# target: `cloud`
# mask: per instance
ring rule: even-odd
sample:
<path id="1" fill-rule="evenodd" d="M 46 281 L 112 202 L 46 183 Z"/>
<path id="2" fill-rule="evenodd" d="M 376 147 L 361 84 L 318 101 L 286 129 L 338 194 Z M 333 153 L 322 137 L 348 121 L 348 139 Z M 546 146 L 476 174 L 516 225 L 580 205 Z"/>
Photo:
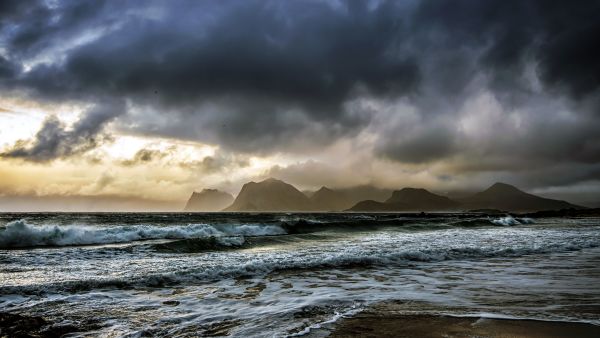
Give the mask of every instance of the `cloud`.
<path id="1" fill-rule="evenodd" d="M 225 1 L 213 2 L 187 1 L 109 2 L 102 1 L 4 2 L 0 6 L 0 44 L 7 47 L 0 54 L 0 90 L 20 91 L 33 100 L 56 102 L 75 101 L 95 106 L 69 129 L 56 118 L 49 118 L 33 140 L 20 142 L 2 155 L 38 161 L 78 155 L 98 145 L 109 121 L 118 132 L 192 140 L 218 146 L 224 151 L 252 156 L 293 155 L 303 160 L 322 155 L 328 147 L 342 141 L 371 140 L 371 159 L 412 169 L 434 167 L 439 177 L 502 175 L 519 178 L 535 171 L 543 185 L 559 181 L 551 178 L 557 167 L 574 169 L 565 182 L 592 178 L 600 159 L 600 109 L 600 51 L 596 40 L 600 33 L 600 2 L 494 1 L 432 1 L 410 2 L 384 1 Z M 141 163 L 158 155 L 146 151 L 131 161 Z M 218 160 L 193 164 L 210 168 L 222 163 Z M 128 103 L 113 110 L 111 100 Z"/>
<path id="2" fill-rule="evenodd" d="M 153 161 L 162 159 L 169 155 L 167 153 L 159 150 L 153 149 L 139 149 L 134 155 L 132 159 L 125 160 L 120 163 L 125 166 L 143 165 Z"/>
<path id="3" fill-rule="evenodd" d="M 584 2 L 575 5 L 564 3 L 549 4 L 544 1 L 509 1 L 495 2 L 463 1 L 456 3 L 445 1 L 421 2 L 415 16 L 416 20 L 415 31 L 418 34 L 426 33 L 440 44 L 450 46 L 468 46 L 482 49 L 479 66 L 491 74 L 495 84 L 507 89 L 516 83 L 528 60 L 534 59 L 538 64 L 541 80 L 548 86 L 564 86 L 574 95 L 584 95 L 596 92 L 600 85 L 598 80 L 600 72 L 597 62 L 593 55 L 598 55 L 598 47 L 591 40 L 600 33 L 600 23 L 594 18 L 600 11 L 600 4 L 594 1 Z"/>
<path id="4" fill-rule="evenodd" d="M 268 169 L 263 176 L 265 178 L 272 177 L 286 181 L 304 188 L 317 189 L 322 186 L 326 186 L 330 188 L 339 188 L 348 187 L 371 183 L 372 177 L 364 175 L 364 170 L 355 167 L 342 170 L 340 168 L 330 164 L 310 160 L 305 162 L 300 162 L 285 166 L 276 165 Z"/>
<path id="5" fill-rule="evenodd" d="M 114 102 L 100 106 L 96 106 L 90 109 L 71 127 L 67 127 L 55 116 L 48 117 L 43 123 L 41 127 L 32 140 L 20 140 L 8 150 L 0 154 L 1 157 L 10 158 L 17 158 L 37 162 L 43 162 L 61 158 L 65 158 L 84 153 L 95 148 L 100 144 L 106 141 L 109 137 L 103 133 L 105 125 L 119 115 L 123 113 L 123 104 Z"/>
<path id="6" fill-rule="evenodd" d="M 338 8 L 326 2 L 232 2 L 218 6 L 196 2 L 175 2 L 169 6 L 159 3 L 151 5 L 161 15 L 151 16 L 133 3 L 117 9 L 113 4 L 103 5 L 97 13 L 85 6 L 65 5 L 44 9 L 61 17 L 56 24 L 51 22 L 52 15 L 34 16 L 43 23 L 18 25 L 18 34 L 9 40 L 18 55 L 44 54 L 44 47 L 63 37 L 67 45 L 75 30 L 87 19 L 88 24 L 99 23 L 101 34 L 91 42 L 76 46 L 61 56 L 35 66 L 29 71 L 21 75 L 17 84 L 35 96 L 56 100 L 72 99 L 93 101 L 95 97 L 116 96 L 129 98 L 133 106 L 149 105 L 173 115 L 171 126 L 159 129 L 157 133 L 186 135 L 200 141 L 212 140 L 234 150 L 253 152 L 277 144 L 286 146 L 302 139 L 312 139 L 320 135 L 319 142 L 330 142 L 359 128 L 364 124 L 343 110 L 343 103 L 359 88 L 381 95 L 413 92 L 419 84 L 419 69 L 416 61 L 411 55 L 401 56 L 394 50 L 403 28 L 402 18 L 397 15 L 399 5 L 387 2 L 371 9 L 358 3 L 350 3 Z M 136 121 L 128 127 L 135 132 L 147 132 L 153 121 Z M 127 20 L 115 23 L 121 13 L 127 13 Z M 211 13 L 198 19 L 198 12 Z M 213 110 L 197 109 L 208 105 L 212 106 Z M 36 38 L 18 38 L 23 35 L 31 35 Z M 200 128 L 205 120 L 209 121 L 206 127 Z"/>

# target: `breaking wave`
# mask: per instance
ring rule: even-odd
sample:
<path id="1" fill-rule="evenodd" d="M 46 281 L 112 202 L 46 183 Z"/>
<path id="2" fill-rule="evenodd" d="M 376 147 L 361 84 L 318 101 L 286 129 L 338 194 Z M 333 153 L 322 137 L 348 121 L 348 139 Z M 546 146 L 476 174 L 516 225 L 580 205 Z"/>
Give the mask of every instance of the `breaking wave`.
<path id="1" fill-rule="evenodd" d="M 505 216 L 507 217 L 504 217 L 492 220 L 491 221 L 494 225 L 505 226 L 510 226 L 526 224 L 531 224 L 535 222 L 530 218 L 514 218 L 510 216 Z"/>
<path id="2" fill-rule="evenodd" d="M 0 228 L 0 248 L 17 248 L 47 246 L 69 246 L 123 243 L 136 241 L 160 239 L 171 239 L 178 240 L 215 238 L 217 242 L 211 242 L 207 247 L 216 244 L 232 247 L 238 247 L 245 242 L 243 236 L 268 236 L 294 234 L 306 234 L 329 230 L 350 231 L 357 231 L 383 227 L 402 227 L 408 229 L 440 229 L 454 227 L 512 226 L 535 223 L 531 218 L 515 218 L 508 216 L 495 219 L 487 218 L 476 218 L 456 220 L 450 220 L 443 218 L 431 218 L 427 219 L 403 217 L 383 219 L 372 216 L 340 220 L 324 221 L 307 218 L 284 218 L 275 223 L 257 224 L 237 224 L 233 223 L 217 224 L 161 225 L 117 225 L 103 226 L 81 225 L 37 225 L 29 224 L 23 219 L 10 222 Z"/>
<path id="3" fill-rule="evenodd" d="M 222 244 L 235 244 L 241 240 L 243 241 L 243 236 L 264 236 L 286 234 L 285 230 L 277 225 L 265 225 L 231 224 L 217 225 L 199 224 L 164 226 L 146 225 L 137 225 L 102 227 L 75 225 L 32 225 L 23 220 L 18 220 L 6 224 L 4 227 L 0 227 L 0 248 L 12 248 L 46 246 L 63 246 L 122 243 L 143 240 L 162 239 L 182 239 L 205 238 L 215 238 Z"/>

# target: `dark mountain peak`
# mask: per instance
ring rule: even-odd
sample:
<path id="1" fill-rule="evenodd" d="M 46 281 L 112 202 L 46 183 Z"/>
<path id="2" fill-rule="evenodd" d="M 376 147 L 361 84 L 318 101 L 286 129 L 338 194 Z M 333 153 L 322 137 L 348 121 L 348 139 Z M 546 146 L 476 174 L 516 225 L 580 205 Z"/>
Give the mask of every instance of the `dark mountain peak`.
<path id="1" fill-rule="evenodd" d="M 280 183 L 288 184 L 283 181 L 275 178 L 270 177 L 258 183 L 265 183 L 269 184 Z M 255 183 L 253 182 L 252 182 L 250 183 Z"/>
<path id="2" fill-rule="evenodd" d="M 215 193 L 220 191 L 216 189 L 215 189 L 204 188 L 201 192 L 195 192 L 192 194 L 198 194 Z"/>
<path id="3" fill-rule="evenodd" d="M 325 186 L 323 186 L 318 190 L 317 189 L 316 193 L 319 192 L 323 193 L 324 192 L 334 192 L 333 190 Z"/>
<path id="4" fill-rule="evenodd" d="M 435 210 L 452 210 L 458 207 L 459 203 L 455 202 L 444 196 L 440 196 L 422 188 L 417 188 L 407 187 L 400 190 L 393 191 L 392 196 L 385 202 L 391 204 L 400 204 L 405 205 L 405 207 L 412 211 Z"/>
<path id="5" fill-rule="evenodd" d="M 344 192 L 337 190 L 333 190 L 324 186 L 323 186 L 312 195 L 310 199 L 313 204 L 314 210 L 321 211 L 339 211 L 347 209 L 352 206 L 355 202 L 348 197 Z"/>
<path id="6" fill-rule="evenodd" d="M 390 198 L 387 202 L 404 202 L 408 199 L 423 198 L 445 198 L 445 197 L 437 195 L 423 188 L 418 188 L 406 187 L 399 190 L 395 190 Z"/>
<path id="7" fill-rule="evenodd" d="M 500 182 L 496 182 L 491 186 L 483 192 L 496 193 L 525 193 L 514 186 L 504 183 Z"/>
<path id="8" fill-rule="evenodd" d="M 268 190 L 276 189 L 277 190 L 297 190 L 294 186 L 283 181 L 273 178 L 268 178 L 264 180 L 259 182 L 252 181 L 243 185 L 238 198 L 242 194 L 250 190 L 257 190 L 255 189 L 263 190 L 267 189 Z"/>
<path id="9" fill-rule="evenodd" d="M 432 193 L 423 188 L 416 188 L 410 187 L 406 187 L 399 190 L 394 191 L 393 194 L 420 194 L 425 193 L 430 194 Z"/>
<path id="10" fill-rule="evenodd" d="M 259 182 L 251 181 L 243 185 L 241 190 L 240 195 L 249 189 L 261 189 L 274 188 L 293 187 L 293 186 L 283 181 L 273 178 L 268 178 Z"/>
<path id="11" fill-rule="evenodd" d="M 511 185 L 504 183 L 495 183 L 487 189 L 472 196 L 461 200 L 465 205 L 466 209 L 494 209 L 508 211 L 536 211 L 555 210 L 571 208 L 582 208 L 564 201 L 550 199 L 537 196 L 523 191 Z"/>
<path id="12" fill-rule="evenodd" d="M 298 190 L 292 185 L 280 180 L 272 178 L 268 178 L 260 182 L 251 182 L 244 184 L 240 192 L 232 205 L 225 210 L 230 211 L 304 211 L 311 210 L 311 203 L 307 196 Z"/>
<path id="13" fill-rule="evenodd" d="M 204 189 L 200 192 L 193 192 L 188 201 L 184 209 L 184 210 L 189 211 L 219 211 L 231 204 L 234 199 L 233 196 L 225 192 L 220 191 L 216 189 Z"/>
<path id="14" fill-rule="evenodd" d="M 427 191 L 426 189 L 422 188 L 406 187 L 403 188 L 397 191 Z"/>

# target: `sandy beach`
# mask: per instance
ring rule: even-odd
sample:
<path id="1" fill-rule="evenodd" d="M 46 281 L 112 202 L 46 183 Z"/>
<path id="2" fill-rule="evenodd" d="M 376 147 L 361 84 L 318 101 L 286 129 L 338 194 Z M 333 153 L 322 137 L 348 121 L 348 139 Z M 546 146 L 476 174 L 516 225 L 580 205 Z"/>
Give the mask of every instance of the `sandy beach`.
<path id="1" fill-rule="evenodd" d="M 499 319 L 476 317 L 457 317 L 440 315 L 418 314 L 406 314 L 403 305 L 391 302 L 378 304 L 349 318 L 342 319 L 336 326 L 330 337 L 386 337 L 457 338 L 478 337 L 501 338 L 562 338 L 573 337 L 588 338 L 600 336 L 600 326 L 584 323 L 547 321 L 529 320 Z"/>

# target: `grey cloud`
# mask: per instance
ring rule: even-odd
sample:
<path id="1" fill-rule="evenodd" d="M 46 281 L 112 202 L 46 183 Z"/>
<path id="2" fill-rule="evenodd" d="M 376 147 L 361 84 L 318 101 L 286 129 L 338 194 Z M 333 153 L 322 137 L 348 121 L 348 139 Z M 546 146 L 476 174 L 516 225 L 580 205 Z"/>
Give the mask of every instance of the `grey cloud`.
<path id="1" fill-rule="evenodd" d="M 508 171 L 515 173 L 568 163 L 586 173 L 599 162 L 600 60 L 597 38 L 600 34 L 600 1 L 581 2 L 441 0 L 416 2 L 306 1 L 232 1 L 66 2 L 58 1 L 55 7 L 47 7 L 43 1 L 23 6 L 11 1 L 2 3 L 0 42 L 10 47 L 0 61 L 1 88 L 23 90 L 34 98 L 46 100 L 75 100 L 102 105 L 98 98 L 108 97 L 129 102 L 129 113 L 113 117 L 122 131 L 190 139 L 217 144 L 229 150 L 248 153 L 310 153 L 342 138 L 351 138 L 368 128 L 376 135 L 375 154 L 397 162 L 423 165 L 445 160 L 468 172 Z M 107 121 L 92 114 L 80 122 L 92 131 L 81 139 L 55 120 L 48 120 L 32 144 L 13 148 L 7 156 L 49 159 L 56 155 L 78 153 Z M 482 92 L 490 92 L 502 110 L 494 124 L 475 137 L 464 132 L 460 123 L 463 106 Z M 404 99 L 420 116 L 414 123 L 375 111 L 359 114 L 347 108 L 345 103 L 362 96 L 382 101 Z M 27 60 L 49 52 L 54 45 L 74 40 L 84 28 L 95 28 L 99 36 L 71 47 L 50 63 L 39 63 L 27 72 L 16 60 Z"/>
<path id="2" fill-rule="evenodd" d="M 340 130 L 321 140 L 327 142 L 358 127 L 342 108 L 342 103 L 351 96 L 357 86 L 367 88 L 370 92 L 383 95 L 412 92 L 419 84 L 418 62 L 410 55 L 398 55 L 395 50 L 403 33 L 402 16 L 398 15 L 401 6 L 387 1 L 372 10 L 358 2 L 351 2 L 338 9 L 326 2 L 295 2 L 229 1 L 219 7 L 196 2 L 174 2 L 171 6 L 157 5 L 163 17 L 158 21 L 141 16 L 129 16 L 119 29 L 110 32 L 98 39 L 70 51 L 63 62 L 39 65 L 23 76 L 19 85 L 46 99 L 74 98 L 91 100 L 98 95 L 125 96 L 140 104 L 149 104 L 171 111 L 175 120 L 185 121 L 175 132 L 183 134 L 189 133 L 189 120 L 201 120 L 204 112 L 193 109 L 197 104 L 232 98 L 246 104 L 224 114 L 227 119 L 212 116 L 217 125 L 228 124 L 217 136 L 217 141 L 236 150 L 255 151 L 273 143 L 272 133 L 281 133 L 274 140 L 289 140 L 280 144 L 284 147 L 311 133 L 315 123 Z M 293 119 L 306 121 L 300 125 L 285 121 L 280 115 L 299 115 Z M 260 120 L 265 127 L 247 128 L 249 119 Z M 290 123 L 295 130 L 305 129 L 308 133 L 286 134 Z M 215 16 L 198 20 L 199 11 L 208 11 Z M 64 26 L 75 25 L 75 20 L 65 20 Z M 206 133 L 193 133 L 200 141 Z M 126 5 L 127 9 L 135 7 L 134 3 Z M 93 23 L 101 20 L 89 18 Z"/>
<path id="3" fill-rule="evenodd" d="M 187 161 L 179 162 L 178 165 L 184 168 L 191 169 L 196 174 L 203 175 L 217 173 L 223 173 L 228 171 L 246 167 L 249 165 L 248 159 L 243 156 L 235 156 L 231 154 L 221 152 L 217 152 L 211 156 L 207 156 L 200 160 Z"/>
<path id="4" fill-rule="evenodd" d="M 70 128 L 66 126 L 55 116 L 51 116 L 46 119 L 41 127 L 32 140 L 26 141 L 20 140 L 11 148 L 0 154 L 1 157 L 10 158 L 18 158 L 31 161 L 42 162 L 53 160 L 59 158 L 65 158 L 86 152 L 96 147 L 101 143 L 106 141 L 107 135 L 102 133 L 105 125 L 117 116 L 122 114 L 124 108 L 122 103 L 116 103 L 112 103 L 94 107 L 85 113 L 83 117 L 79 120 Z"/>
<path id="5" fill-rule="evenodd" d="M 97 180 L 95 183 L 95 187 L 97 191 L 101 191 L 106 187 L 113 183 L 115 181 L 115 177 L 109 173 L 103 173 Z"/>
<path id="6" fill-rule="evenodd" d="M 139 149 L 134 155 L 131 159 L 125 160 L 121 162 L 122 165 L 127 166 L 141 165 L 146 164 L 150 162 L 164 158 L 169 154 L 160 150 L 152 149 Z"/>
<path id="7" fill-rule="evenodd" d="M 419 130 L 408 132 L 407 135 L 402 135 L 402 130 L 399 135 L 388 135 L 376 148 L 376 152 L 389 158 L 411 163 L 423 163 L 441 159 L 452 153 L 459 151 L 457 147 L 454 132 L 445 126 L 438 126 L 425 124 L 424 126 L 419 126 Z"/>
<path id="8" fill-rule="evenodd" d="M 3 25 L 2 28 L 6 25 L 13 22 L 18 19 L 22 19 L 27 12 L 32 8 L 36 8 L 39 6 L 40 2 L 36 0 L 5 0 L 0 3 L 0 21 Z"/>
<path id="9" fill-rule="evenodd" d="M 306 110 L 299 107 L 291 107 L 268 100 L 243 98 L 228 96 L 209 101 L 192 108 L 193 112 L 177 112 L 169 113 L 169 118 L 161 118 L 165 113 L 155 112 L 159 116 L 147 118 L 155 108 L 147 107 L 139 107 L 140 113 L 131 114 L 121 118 L 125 131 L 193 140 L 198 140 L 219 145 L 224 148 L 244 152 L 262 154 L 284 150 L 298 153 L 309 152 L 316 147 L 322 146 L 341 137 L 352 135 L 364 126 L 368 117 L 345 111 L 343 115 L 338 117 L 328 116 L 327 111 L 319 111 L 321 118 L 311 118 Z M 312 114 L 318 113 L 312 110 Z"/>
<path id="10" fill-rule="evenodd" d="M 385 126 L 375 127 L 382 132 L 375 149 L 377 154 L 390 159 L 412 164 L 449 161 L 453 163 L 459 162 L 456 170 L 464 171 L 523 170 L 550 166 L 559 163 L 573 163 L 592 164 L 600 162 L 600 137 L 595 131 L 600 129 L 600 121 L 591 114 L 577 114 L 564 99 L 556 98 L 543 94 L 530 94 L 530 99 L 516 110 L 509 105 L 504 105 L 500 97 L 492 96 L 494 102 L 485 102 L 486 106 L 495 106 L 498 111 L 488 116 L 481 105 L 468 106 L 465 102 L 468 98 L 474 99 L 483 94 L 480 92 L 465 93 L 465 100 L 459 104 L 448 104 L 443 113 L 444 119 L 421 119 L 407 126 L 405 121 L 391 121 Z M 473 123 L 474 130 L 464 130 L 465 116 L 465 108 L 472 117 L 477 117 L 478 121 Z"/>
<path id="11" fill-rule="evenodd" d="M 3 57 L 0 54 L 0 83 L 1 83 L 6 80 L 12 80 L 20 71 L 20 66 Z"/>
<path id="12" fill-rule="evenodd" d="M 514 85 L 528 58 L 532 58 L 539 62 L 541 77 L 547 85 L 557 85 L 566 86 L 572 94 L 583 95 L 597 92 L 600 84 L 597 58 L 599 51 L 597 44 L 592 42 L 600 32 L 600 24 L 596 18 L 600 13 L 600 1 L 583 1 L 575 5 L 563 2 L 531 1 L 429 1 L 421 2 L 416 14 L 416 33 L 427 31 L 448 47 L 465 46 L 473 46 L 485 49 L 479 62 L 482 68 L 492 73 L 495 83 L 504 89 L 508 86 Z"/>
<path id="13" fill-rule="evenodd" d="M 340 188 L 360 185 L 363 184 L 369 184 L 371 178 L 356 168 L 345 168 L 342 170 L 338 167 L 324 163 L 310 160 L 312 161 L 301 162 L 289 165 L 284 167 L 276 165 L 268 169 L 264 174 L 264 178 L 272 177 L 280 179 L 303 188 L 312 189 L 317 189 L 322 186 L 326 186 L 330 188 Z"/>
<path id="14" fill-rule="evenodd" d="M 102 23 L 106 24 L 107 18 L 113 18 L 102 10 L 107 6 L 105 0 L 93 1 L 58 1 L 51 4 L 45 1 L 25 0 L 23 1 L 8 1 L 4 8 L 0 9 L 0 20 L 5 24 L 0 28 L 5 36 L 5 42 L 15 55 L 21 58 L 26 58 L 53 46 L 66 42 L 66 38 L 70 38 L 84 30 Z"/>

